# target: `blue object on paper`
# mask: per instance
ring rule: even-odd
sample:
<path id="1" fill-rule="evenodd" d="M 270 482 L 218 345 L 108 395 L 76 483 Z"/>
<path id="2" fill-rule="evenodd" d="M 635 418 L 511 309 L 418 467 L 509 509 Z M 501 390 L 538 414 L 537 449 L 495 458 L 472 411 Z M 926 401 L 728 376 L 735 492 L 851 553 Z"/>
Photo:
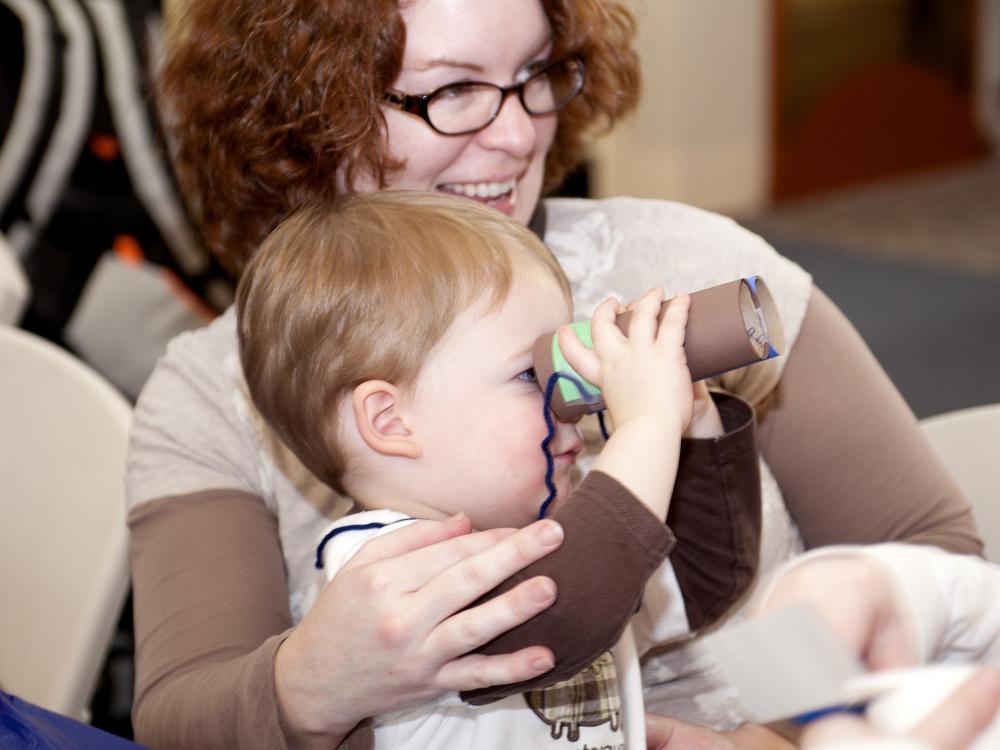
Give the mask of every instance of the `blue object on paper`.
<path id="1" fill-rule="evenodd" d="M 79 750 L 83 748 L 99 750 L 135 750 L 145 747 L 73 719 L 47 710 L 0 690 L 0 750 Z"/>

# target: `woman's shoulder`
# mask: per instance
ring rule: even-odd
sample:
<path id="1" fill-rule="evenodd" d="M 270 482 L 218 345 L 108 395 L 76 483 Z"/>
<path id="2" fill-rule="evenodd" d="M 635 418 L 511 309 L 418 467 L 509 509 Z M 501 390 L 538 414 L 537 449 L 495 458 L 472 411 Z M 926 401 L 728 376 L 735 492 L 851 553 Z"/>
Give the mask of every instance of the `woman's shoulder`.
<path id="1" fill-rule="evenodd" d="M 629 196 L 615 196 L 601 199 L 572 198 L 549 198 L 545 200 L 547 227 L 566 225 L 589 215 L 601 214 L 614 223 L 641 223 L 636 228 L 640 230 L 663 223 L 696 225 L 700 228 L 713 227 L 730 229 L 737 228 L 738 224 L 729 217 L 689 204 L 663 199 L 640 198 Z"/>
<path id="2" fill-rule="evenodd" d="M 584 288 L 601 278 L 606 288 L 600 294 L 615 293 L 622 297 L 635 298 L 651 285 L 661 284 L 669 291 L 693 291 L 737 278 L 758 275 L 764 278 L 779 298 L 779 308 L 797 322 L 789 321 L 796 329 L 811 291 L 811 277 L 801 267 L 777 253 L 764 239 L 725 216 L 685 204 L 662 200 L 616 197 L 598 200 L 556 198 L 546 201 L 545 242 L 562 263 L 575 289 Z"/>
<path id="3" fill-rule="evenodd" d="M 139 395 L 136 410 L 141 412 L 153 403 L 160 407 L 163 398 L 167 395 L 180 406 L 188 406 L 192 400 L 215 400 L 221 395 L 241 386 L 243 381 L 237 343 L 235 311 L 231 308 L 203 328 L 183 333 L 171 340 Z"/>
<path id="4" fill-rule="evenodd" d="M 757 237 L 730 217 L 692 205 L 669 200 L 631 197 L 626 195 L 599 199 L 553 198 L 545 200 L 546 214 L 546 230 L 565 231 L 578 227 L 580 222 L 589 223 L 603 221 L 616 228 L 628 228 L 629 232 L 638 237 L 666 232 L 670 235 L 688 235 L 694 233 L 706 239 L 719 235 L 724 237 L 741 236 Z"/>
<path id="5" fill-rule="evenodd" d="M 778 309 L 784 333 L 784 353 L 790 352 L 798 335 L 812 292 L 812 279 L 807 272 L 775 251 L 764 239 L 722 215 L 676 202 L 622 197 L 598 200 L 552 199 L 545 203 L 545 242 L 563 267 L 572 286 L 577 315 L 588 315 L 608 294 L 623 300 L 635 299 L 651 286 L 663 286 L 668 294 L 696 291 L 737 279 L 758 275 L 765 280 Z M 780 357 L 767 363 L 726 375 L 723 385 L 753 402 L 770 392 L 780 377 L 787 357 Z"/>
<path id="6" fill-rule="evenodd" d="M 126 480 L 129 509 L 146 500 L 221 487 L 258 491 L 247 482 L 258 473 L 253 467 L 256 452 L 254 432 L 239 360 L 234 313 L 230 310 L 203 328 L 182 334 L 171 341 L 139 396 L 133 416 Z"/>

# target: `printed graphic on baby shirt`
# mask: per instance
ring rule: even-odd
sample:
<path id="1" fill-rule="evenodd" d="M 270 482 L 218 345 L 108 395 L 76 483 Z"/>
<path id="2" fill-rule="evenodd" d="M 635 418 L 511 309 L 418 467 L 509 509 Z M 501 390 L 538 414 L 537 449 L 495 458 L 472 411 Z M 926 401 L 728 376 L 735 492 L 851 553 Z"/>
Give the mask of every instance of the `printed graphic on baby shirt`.
<path id="1" fill-rule="evenodd" d="M 528 705 L 541 720 L 550 725 L 552 739 L 560 739 L 566 730 L 566 740 L 574 743 L 579 739 L 581 726 L 597 726 L 608 723 L 612 731 L 617 731 L 621 724 L 621 702 L 615 665 L 610 652 L 606 652 L 590 665 L 569 679 L 541 689 L 528 691 L 523 694 Z"/>

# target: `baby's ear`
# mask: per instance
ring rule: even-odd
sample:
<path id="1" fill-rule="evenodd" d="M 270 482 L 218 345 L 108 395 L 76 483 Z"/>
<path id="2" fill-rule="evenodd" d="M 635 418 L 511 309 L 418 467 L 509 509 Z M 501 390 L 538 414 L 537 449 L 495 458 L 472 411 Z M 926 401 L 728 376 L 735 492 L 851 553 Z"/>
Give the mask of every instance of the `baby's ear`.
<path id="1" fill-rule="evenodd" d="M 411 458 L 419 458 L 422 454 L 422 449 L 408 426 L 408 419 L 401 396 L 401 392 L 398 387 L 386 381 L 370 380 L 359 385 L 352 391 L 352 408 L 359 435 L 372 450 L 385 455 L 392 455 Z"/>

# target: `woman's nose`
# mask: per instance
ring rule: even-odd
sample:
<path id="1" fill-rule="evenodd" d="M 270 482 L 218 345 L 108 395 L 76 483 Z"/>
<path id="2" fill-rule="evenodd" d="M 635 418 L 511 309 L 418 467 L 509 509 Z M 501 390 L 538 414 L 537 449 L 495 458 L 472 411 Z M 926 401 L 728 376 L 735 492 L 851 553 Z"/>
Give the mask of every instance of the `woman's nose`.
<path id="1" fill-rule="evenodd" d="M 528 156 L 534 149 L 537 134 L 535 119 L 524 108 L 517 95 L 509 95 L 503 103 L 500 111 L 494 121 L 479 133 L 481 143 L 489 148 L 500 149 L 520 157 Z"/>

